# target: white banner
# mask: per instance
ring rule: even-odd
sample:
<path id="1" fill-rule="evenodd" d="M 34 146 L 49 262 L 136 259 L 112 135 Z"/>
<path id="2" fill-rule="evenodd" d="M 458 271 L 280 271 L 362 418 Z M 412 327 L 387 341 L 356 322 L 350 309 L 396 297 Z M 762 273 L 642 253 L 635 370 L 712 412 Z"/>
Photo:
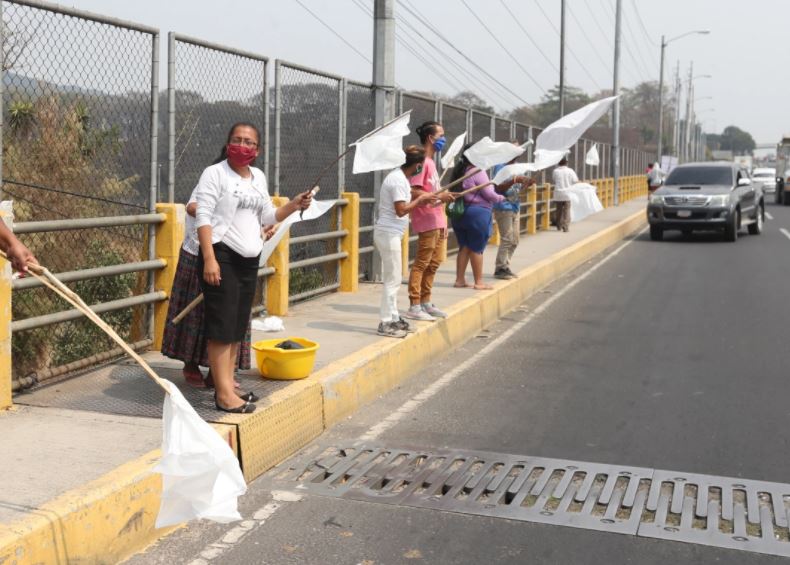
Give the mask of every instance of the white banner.
<path id="1" fill-rule="evenodd" d="M 261 253 L 259 264 L 260 268 L 264 266 L 276 247 L 292 224 L 302 221 L 306 221 L 315 219 L 321 216 L 335 205 L 336 201 L 321 201 L 313 200 L 309 208 L 305 210 L 301 218 L 299 212 L 294 212 L 281 222 L 272 238 L 264 242 L 263 249 Z"/>

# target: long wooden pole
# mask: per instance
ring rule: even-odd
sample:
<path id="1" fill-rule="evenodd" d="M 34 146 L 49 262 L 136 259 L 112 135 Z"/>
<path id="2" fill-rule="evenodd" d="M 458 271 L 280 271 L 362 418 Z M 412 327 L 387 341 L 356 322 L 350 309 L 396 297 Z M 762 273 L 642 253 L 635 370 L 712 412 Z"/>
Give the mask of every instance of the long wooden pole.
<path id="1" fill-rule="evenodd" d="M 58 279 L 46 268 L 36 264 L 28 264 L 29 273 L 81 312 L 112 338 L 121 348 L 143 367 L 149 377 L 167 393 L 170 393 L 167 385 L 164 380 L 155 373 L 148 363 L 117 334 L 114 329 L 101 319 L 81 298 Z M 0 255 L 7 260 L 7 255 L 0 250 Z"/>
<path id="2" fill-rule="evenodd" d="M 436 194 L 446 191 L 455 186 L 474 175 L 478 173 L 481 170 L 475 166 L 469 173 L 445 186 L 436 191 Z"/>

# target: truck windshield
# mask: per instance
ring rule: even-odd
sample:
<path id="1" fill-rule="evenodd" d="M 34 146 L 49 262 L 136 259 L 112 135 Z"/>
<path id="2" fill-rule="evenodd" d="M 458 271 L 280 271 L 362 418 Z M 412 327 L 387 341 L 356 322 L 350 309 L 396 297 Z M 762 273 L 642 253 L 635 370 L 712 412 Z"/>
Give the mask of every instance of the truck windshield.
<path id="1" fill-rule="evenodd" d="M 734 181 L 731 167 L 707 167 L 678 167 L 671 172 L 665 181 L 665 185 L 732 185 Z"/>

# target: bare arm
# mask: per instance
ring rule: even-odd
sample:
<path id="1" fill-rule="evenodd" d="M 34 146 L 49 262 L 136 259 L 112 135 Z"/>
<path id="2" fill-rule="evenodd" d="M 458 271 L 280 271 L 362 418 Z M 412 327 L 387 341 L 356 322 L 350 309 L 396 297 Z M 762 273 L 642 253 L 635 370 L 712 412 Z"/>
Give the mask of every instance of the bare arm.
<path id="1" fill-rule="evenodd" d="M 408 203 L 402 201 L 398 201 L 394 203 L 395 212 L 398 217 L 402 217 L 406 215 L 418 206 L 424 202 L 436 199 L 438 201 L 438 197 L 426 192 L 420 191 L 419 195 Z"/>
<path id="2" fill-rule="evenodd" d="M 197 230 L 200 247 L 204 262 L 203 277 L 207 284 L 214 286 L 219 286 L 221 279 L 221 273 L 219 265 L 215 258 L 212 241 L 212 228 L 209 224 L 198 228 Z"/>
<path id="3" fill-rule="evenodd" d="M 27 264 L 30 263 L 38 264 L 37 260 L 29 249 L 17 239 L 17 238 L 4 222 L 0 221 L 0 247 L 6 254 L 14 269 L 21 272 L 28 272 Z"/>

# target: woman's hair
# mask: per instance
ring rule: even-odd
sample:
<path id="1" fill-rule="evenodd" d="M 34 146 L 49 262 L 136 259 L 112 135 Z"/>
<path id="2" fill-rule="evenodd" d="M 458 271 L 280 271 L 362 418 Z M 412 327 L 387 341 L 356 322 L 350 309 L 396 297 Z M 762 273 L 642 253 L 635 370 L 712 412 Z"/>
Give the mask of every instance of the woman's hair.
<path id="1" fill-rule="evenodd" d="M 425 144 L 428 138 L 436 133 L 441 124 L 435 121 L 426 121 L 415 129 L 416 134 L 419 135 L 420 143 Z"/>
<path id="2" fill-rule="evenodd" d="M 243 122 L 237 122 L 232 125 L 227 136 L 226 143 L 223 145 L 219 157 L 211 164 L 216 164 L 224 161 L 227 157 L 227 143 L 228 145 L 236 129 L 240 127 L 247 127 L 254 130 L 258 141 L 258 145 L 260 149 L 261 135 L 257 126 L 251 123 L 241 121 Z M 250 164 L 254 165 L 255 161 Z"/>
<path id="3" fill-rule="evenodd" d="M 471 163 L 468 159 L 465 154 L 466 150 L 472 147 L 473 143 L 467 143 L 462 149 L 458 157 L 455 165 L 452 171 L 451 176 L 451 182 L 456 180 L 464 176 L 465 171 L 467 167 L 471 165 Z M 461 187 L 453 187 L 459 189 Z"/>
<path id="4" fill-rule="evenodd" d="M 425 159 L 425 150 L 423 147 L 416 145 L 409 145 L 404 150 L 406 157 L 406 162 L 400 167 L 403 169 L 410 167 L 415 164 L 419 163 L 423 163 Z"/>

